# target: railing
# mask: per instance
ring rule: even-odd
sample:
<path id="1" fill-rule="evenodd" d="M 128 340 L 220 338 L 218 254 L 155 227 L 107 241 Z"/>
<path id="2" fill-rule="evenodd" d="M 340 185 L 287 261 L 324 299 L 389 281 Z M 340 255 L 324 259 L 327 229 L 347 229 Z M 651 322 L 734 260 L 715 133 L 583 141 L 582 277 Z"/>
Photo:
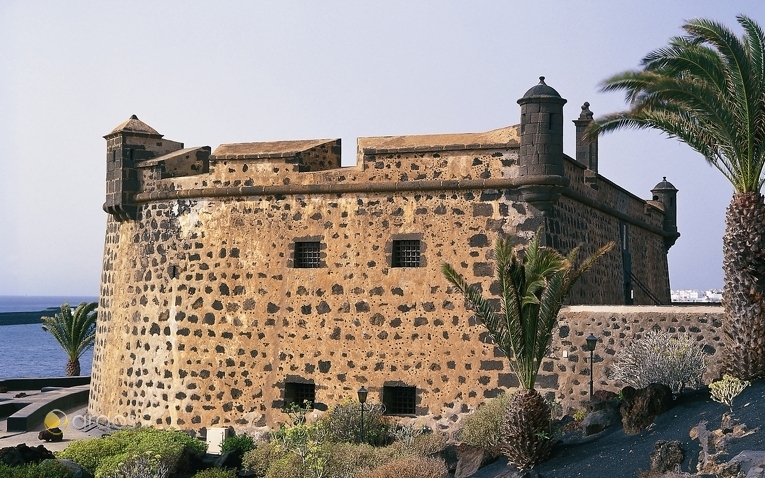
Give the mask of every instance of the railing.
<path id="1" fill-rule="evenodd" d="M 632 280 L 638 287 L 644 293 L 653 301 L 655 305 L 664 305 L 637 277 L 636 277 L 630 270 L 630 276 Z"/>

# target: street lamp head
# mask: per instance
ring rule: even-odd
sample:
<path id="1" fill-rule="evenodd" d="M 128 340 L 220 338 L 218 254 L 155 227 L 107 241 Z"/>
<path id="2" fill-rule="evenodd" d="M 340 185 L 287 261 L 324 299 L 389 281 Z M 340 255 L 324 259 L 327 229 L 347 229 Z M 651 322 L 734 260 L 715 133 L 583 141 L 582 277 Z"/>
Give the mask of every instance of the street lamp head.
<path id="1" fill-rule="evenodd" d="M 589 351 L 594 351 L 595 348 L 597 344 L 598 339 L 591 333 L 586 339 L 587 349 Z"/>
<path id="2" fill-rule="evenodd" d="M 357 391 L 359 403 L 363 404 L 367 401 L 368 390 L 362 385 L 362 387 Z"/>

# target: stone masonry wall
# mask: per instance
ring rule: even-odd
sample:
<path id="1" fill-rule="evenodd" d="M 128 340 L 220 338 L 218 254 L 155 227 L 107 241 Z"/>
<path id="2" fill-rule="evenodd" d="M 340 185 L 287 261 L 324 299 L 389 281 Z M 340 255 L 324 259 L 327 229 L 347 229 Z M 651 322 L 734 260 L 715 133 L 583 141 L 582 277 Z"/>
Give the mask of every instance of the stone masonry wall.
<path id="1" fill-rule="evenodd" d="M 133 417 L 143 424 L 197 429 L 210 426 L 261 427 L 284 421 L 285 382 L 315 384 L 317 411 L 353 396 L 362 384 L 370 390 L 370 401 L 380 401 L 386 385 L 416 386 L 416 414 L 437 430 L 453 431 L 464 414 L 517 383 L 506 361 L 439 272 L 446 261 L 485 292 L 493 292 L 493 246 L 498 235 L 515 234 L 526 240 L 544 224 L 549 242 L 567 248 L 584 241 L 591 246 L 617 239 L 608 210 L 593 213 L 585 195 L 563 196 L 549 218 L 519 200 L 512 184 L 518 176 L 518 132 L 512 128 L 491 135 L 504 135 L 503 143 L 463 143 L 423 147 L 407 146 L 405 139 L 385 139 L 392 147 L 374 147 L 374 138 L 360 141 L 360 163 L 354 167 L 305 172 L 298 158 L 285 153 L 257 156 L 237 153 L 239 146 L 221 147 L 209 157 L 210 174 L 164 178 L 149 166 L 142 171 L 136 220 L 108 219 L 99 317 L 89 411 L 93 415 Z M 557 334 L 569 357 L 557 359 L 555 345 L 538 378 L 538 388 L 567 403 L 580 395 L 582 363 L 569 358 L 578 356 L 578 330 L 598 322 L 580 317 Z M 604 260 L 604 264 L 571 297 L 571 301 L 622 302 L 623 296 L 613 284 L 622 255 L 615 249 Z M 415 238 L 421 241 L 421 263 L 419 268 L 391 267 L 392 241 Z M 321 268 L 293 268 L 294 242 L 303 240 L 321 241 Z M 305 142 L 323 169 L 335 163 L 336 141 Z M 645 224 L 644 212 L 627 196 L 622 205 L 602 203 Z M 649 226 L 643 238 L 635 227 L 630 231 L 650 249 L 664 240 Z M 648 274 L 659 272 L 633 258 L 633 270 Z M 618 320 L 600 319 L 605 332 Z M 605 186 L 600 194 L 617 196 Z"/>
<path id="2" fill-rule="evenodd" d="M 570 306 L 562 309 L 559 316 L 558 330 L 554 335 L 547 361 L 542 364 L 542 368 L 550 370 L 557 379 L 556 399 L 561 402 L 565 410 L 582 407 L 589 397 L 589 352 L 586 348 L 585 338 L 591 333 L 598 337 L 598 343 L 594 352 L 594 388 L 618 392 L 624 385 L 609 378 L 612 365 L 620 349 L 642 336 L 645 332 L 656 329 L 678 334 L 690 334 L 701 347 L 710 355 L 709 366 L 703 378 L 705 384 L 720 378 L 724 344 L 722 333 L 723 309 L 718 306 Z"/>
<path id="3" fill-rule="evenodd" d="M 380 401 L 383 384 L 417 386 L 417 415 L 430 415 L 434 427 L 449 428 L 457 416 L 515 383 L 502 357 L 498 357 L 483 327 L 465 311 L 461 297 L 451 293 L 439 270 L 441 262 L 450 262 L 471 281 L 490 288 L 493 243 L 499 232 L 534 231 L 541 223 L 510 198 L 496 190 L 470 191 L 451 190 L 422 193 L 264 196 L 243 198 L 154 201 L 140 207 L 138 221 L 109 222 L 102 296 L 103 315 L 99 327 L 90 410 L 93 414 L 134 416 L 145 424 L 196 428 L 215 425 L 246 427 L 272 425 L 281 420 L 285 381 L 315 382 L 317 407 L 321 409 L 355 394 L 361 384 L 370 389 L 370 400 Z M 415 234 L 422 239 L 423 259 L 421 268 L 390 268 L 390 245 L 393 238 Z M 291 243 L 306 238 L 323 242 L 322 269 L 289 268 Z M 475 170 L 499 175 L 514 162 L 515 150 L 482 152 L 462 174 Z M 401 177 L 391 170 L 418 167 L 410 158 L 385 157 L 372 163 L 372 174 Z M 434 158 L 447 169 L 427 168 L 429 175 L 446 174 L 455 168 L 445 159 Z"/>
<path id="4" fill-rule="evenodd" d="M 570 193 L 565 192 L 555 205 L 547 221 L 547 244 L 566 253 L 577 246 L 581 246 L 580 257 L 587 257 L 609 241 L 615 241 L 614 250 L 594 265 L 590 272 L 582 277 L 571 292 L 570 304 L 616 304 L 615 297 L 622 297 L 621 304 L 625 303 L 623 286 L 625 279 L 622 248 L 630 252 L 632 264 L 632 272 L 647 289 L 665 305 L 671 303 L 667 255 L 664 245 L 656 232 L 662 229 L 663 211 L 638 198 L 601 177 L 589 184 L 585 183 L 585 168 L 572 160 L 565 162 L 567 177 L 571 179 Z M 653 301 L 638 285 L 633 285 L 635 305 L 654 305 Z M 620 238 L 622 227 L 626 227 L 628 237 L 626 243 Z M 591 207 L 585 200 L 604 208 Z"/>

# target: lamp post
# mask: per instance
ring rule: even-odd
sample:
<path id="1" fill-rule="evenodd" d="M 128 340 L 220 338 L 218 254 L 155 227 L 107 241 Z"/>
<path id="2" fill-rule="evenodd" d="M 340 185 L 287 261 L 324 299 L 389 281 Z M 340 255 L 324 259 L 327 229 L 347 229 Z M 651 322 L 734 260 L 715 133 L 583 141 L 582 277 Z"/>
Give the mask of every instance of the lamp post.
<path id="1" fill-rule="evenodd" d="M 365 440 L 364 433 L 364 405 L 367 399 L 368 391 L 363 385 L 357 392 L 361 410 L 361 417 L 360 436 L 360 440 L 362 444 Z"/>
<path id="2" fill-rule="evenodd" d="M 591 333 L 586 339 L 586 346 L 590 353 L 590 400 L 592 403 L 593 395 L 593 353 L 597 343 L 598 339 Z"/>

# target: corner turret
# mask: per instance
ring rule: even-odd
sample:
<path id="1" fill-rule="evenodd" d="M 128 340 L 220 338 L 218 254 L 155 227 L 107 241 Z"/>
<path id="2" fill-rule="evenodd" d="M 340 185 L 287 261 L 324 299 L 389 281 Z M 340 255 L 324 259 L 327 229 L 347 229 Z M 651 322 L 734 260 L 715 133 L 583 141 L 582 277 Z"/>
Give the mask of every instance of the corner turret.
<path id="1" fill-rule="evenodd" d="M 664 239 L 665 245 L 665 249 L 668 251 L 680 235 L 677 228 L 677 211 L 676 198 L 678 190 L 664 177 L 662 181 L 655 186 L 651 191 L 653 201 L 657 201 L 663 204 L 665 217 L 664 215 L 663 229 L 667 234 Z"/>
<path id="2" fill-rule="evenodd" d="M 154 158 L 183 148 L 183 143 L 167 140 L 150 126 L 138 119 L 136 115 L 132 115 L 129 119 L 119 125 L 104 137 L 107 141 L 106 199 L 103 207 L 104 211 L 114 216 L 117 220 L 122 221 L 136 218 L 137 209 L 133 201 L 133 197 L 139 188 L 139 184 L 136 166 L 141 161 Z"/>
<path id="3" fill-rule="evenodd" d="M 561 97 L 557 91 L 545 83 L 544 77 L 540 77 L 540 82 L 526 92 L 522 98 L 517 101 L 521 108 L 521 117 L 520 132 L 521 136 L 519 157 L 521 198 L 546 214 L 558 198 L 562 189 L 570 182 L 564 177 L 563 154 L 563 106 L 567 101 Z"/>

